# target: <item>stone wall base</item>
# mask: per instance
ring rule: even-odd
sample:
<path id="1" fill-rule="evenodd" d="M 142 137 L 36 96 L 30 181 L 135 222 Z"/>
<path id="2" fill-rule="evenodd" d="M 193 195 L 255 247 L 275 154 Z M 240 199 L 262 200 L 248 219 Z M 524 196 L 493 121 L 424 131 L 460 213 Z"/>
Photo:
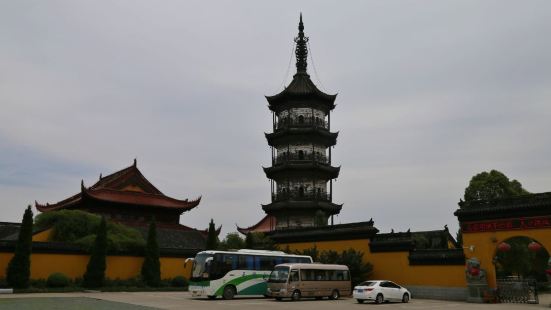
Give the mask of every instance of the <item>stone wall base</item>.
<path id="1" fill-rule="evenodd" d="M 413 286 L 405 286 L 411 293 L 413 299 L 417 298 L 422 299 L 452 300 L 453 301 L 466 301 L 468 296 L 468 292 L 467 288 L 455 287 L 424 286 Z"/>

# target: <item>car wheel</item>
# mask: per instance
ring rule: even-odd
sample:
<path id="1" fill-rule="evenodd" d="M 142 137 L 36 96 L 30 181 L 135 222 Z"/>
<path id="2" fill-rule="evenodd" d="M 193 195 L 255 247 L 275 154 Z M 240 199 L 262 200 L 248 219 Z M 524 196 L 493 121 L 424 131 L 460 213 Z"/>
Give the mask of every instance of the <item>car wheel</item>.
<path id="1" fill-rule="evenodd" d="M 301 298 L 301 294 L 299 290 L 295 290 L 292 294 L 291 299 L 294 301 L 299 301 Z"/>
<path id="2" fill-rule="evenodd" d="M 375 302 L 376 304 L 380 304 L 384 302 L 384 296 L 382 294 L 378 294 L 376 297 Z"/>
<path id="3" fill-rule="evenodd" d="M 339 299 L 340 295 L 338 290 L 333 290 L 333 291 L 330 297 L 331 300 L 335 300 Z"/>
<path id="4" fill-rule="evenodd" d="M 233 299 L 236 293 L 235 291 L 235 287 L 229 285 L 225 287 L 223 293 L 223 298 L 227 300 L 229 300 Z"/>
<path id="5" fill-rule="evenodd" d="M 357 302 L 361 304 L 365 303 L 364 302 L 364 300 L 362 299 L 357 299 Z"/>
<path id="6" fill-rule="evenodd" d="M 404 293 L 402 300 L 403 303 L 408 303 L 410 298 L 409 295 L 410 294 Z"/>

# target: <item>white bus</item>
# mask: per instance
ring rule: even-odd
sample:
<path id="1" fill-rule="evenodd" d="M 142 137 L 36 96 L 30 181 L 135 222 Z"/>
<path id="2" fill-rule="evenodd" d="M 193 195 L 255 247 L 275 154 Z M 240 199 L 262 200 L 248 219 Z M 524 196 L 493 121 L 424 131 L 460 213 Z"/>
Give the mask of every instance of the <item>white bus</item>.
<path id="1" fill-rule="evenodd" d="M 192 275 L 189 285 L 189 289 L 193 297 L 206 297 L 213 299 L 220 296 L 226 299 L 231 299 L 237 295 L 241 296 L 262 295 L 266 296 L 267 283 L 266 282 L 271 272 L 276 265 L 284 263 L 312 263 L 312 258 L 309 256 L 297 255 L 292 255 L 279 251 L 249 250 L 243 249 L 236 251 L 218 251 L 212 250 L 199 252 L 196 256 L 193 262 Z"/>

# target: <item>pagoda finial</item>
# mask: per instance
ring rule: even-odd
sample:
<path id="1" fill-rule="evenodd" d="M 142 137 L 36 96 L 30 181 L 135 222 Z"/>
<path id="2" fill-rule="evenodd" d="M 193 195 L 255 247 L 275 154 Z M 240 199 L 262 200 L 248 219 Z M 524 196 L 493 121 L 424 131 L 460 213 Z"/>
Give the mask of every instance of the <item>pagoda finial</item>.
<path id="1" fill-rule="evenodd" d="M 294 40 L 296 44 L 296 51 L 295 49 L 296 61 L 297 73 L 306 73 L 307 63 L 307 56 L 308 52 L 307 45 L 309 38 L 305 36 L 303 31 L 304 27 L 302 19 L 302 13 L 300 13 L 300 19 L 298 28 L 299 32 L 297 37 Z"/>
<path id="2" fill-rule="evenodd" d="M 137 167 L 137 158 L 134 158 L 133 165 L 135 167 Z"/>
<path id="3" fill-rule="evenodd" d="M 83 179 L 81 181 L 81 191 L 84 192 L 85 191 L 85 187 Z"/>

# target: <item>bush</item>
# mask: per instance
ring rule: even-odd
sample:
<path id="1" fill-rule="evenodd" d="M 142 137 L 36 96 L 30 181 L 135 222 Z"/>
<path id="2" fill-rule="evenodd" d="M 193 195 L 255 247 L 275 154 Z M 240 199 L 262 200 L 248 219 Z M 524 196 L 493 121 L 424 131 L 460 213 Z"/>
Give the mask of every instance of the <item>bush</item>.
<path id="1" fill-rule="evenodd" d="M 30 282 L 30 287 L 37 289 L 44 289 L 47 287 L 47 283 L 46 279 L 31 279 Z"/>
<path id="2" fill-rule="evenodd" d="M 47 278 L 47 286 L 52 288 L 65 287 L 69 286 L 70 282 L 70 280 L 66 275 L 62 273 L 57 272 L 52 274 Z"/>
<path id="3" fill-rule="evenodd" d="M 78 210 L 61 210 L 54 212 L 48 212 L 39 214 L 36 218 L 35 225 L 36 229 L 42 229 L 53 228 L 53 232 L 49 241 L 65 242 L 77 244 L 90 251 L 94 244 L 97 232 L 101 222 L 101 216 Z M 136 229 L 117 223 L 107 222 L 107 251 L 114 252 L 127 250 L 141 252 L 145 245 L 145 241 L 141 233 Z"/>
<path id="4" fill-rule="evenodd" d="M 171 286 L 176 287 L 184 287 L 188 286 L 188 282 L 186 278 L 182 276 L 176 276 L 178 277 L 174 277 L 171 281 Z"/>
<path id="5" fill-rule="evenodd" d="M 5 278 L 0 278 L 0 288 L 8 288 L 8 284 Z"/>

